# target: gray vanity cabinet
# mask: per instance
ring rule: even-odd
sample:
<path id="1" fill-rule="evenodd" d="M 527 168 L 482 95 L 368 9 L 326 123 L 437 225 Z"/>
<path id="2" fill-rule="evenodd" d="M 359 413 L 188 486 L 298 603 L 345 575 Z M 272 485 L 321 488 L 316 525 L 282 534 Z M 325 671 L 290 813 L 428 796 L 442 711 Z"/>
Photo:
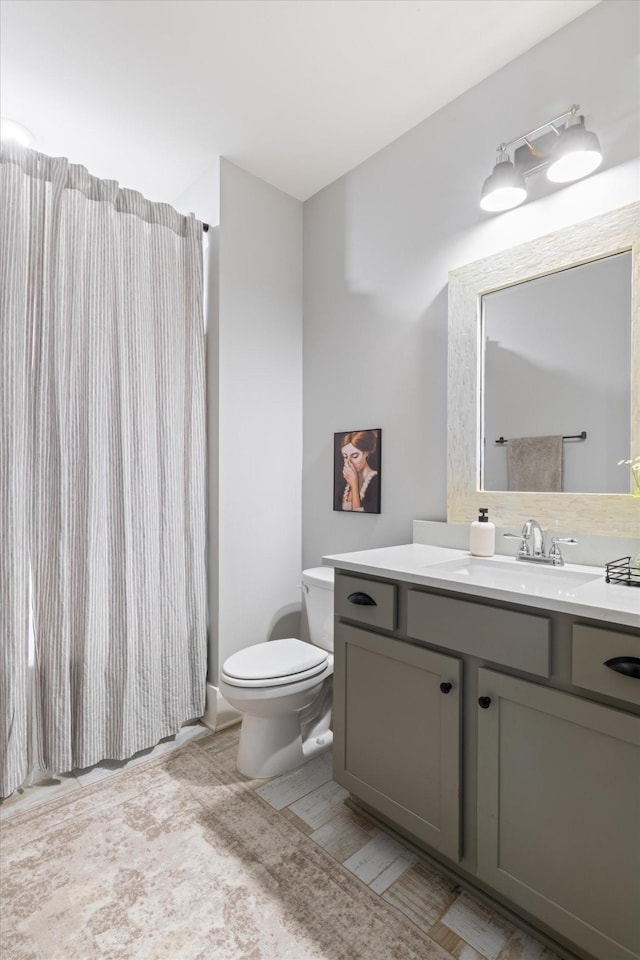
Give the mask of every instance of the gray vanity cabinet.
<path id="1" fill-rule="evenodd" d="M 478 693 L 485 708 L 478 707 L 477 875 L 482 881 L 595 957 L 611 960 L 629 960 L 640 955 L 640 717 L 537 684 L 481 668 L 478 672 Z"/>
<path id="2" fill-rule="evenodd" d="M 337 569 L 335 594 L 334 775 L 364 812 L 378 818 L 454 873 L 536 928 L 561 955 L 601 960 L 640 960 L 640 681 L 634 674 L 640 655 L 640 630 L 630 624 L 621 627 L 519 602 L 507 603 Z"/>
<path id="3" fill-rule="evenodd" d="M 454 861 L 460 858 L 460 755 L 461 661 L 457 659 L 357 627 L 337 622 L 334 643 L 334 779 L 375 810 Z"/>

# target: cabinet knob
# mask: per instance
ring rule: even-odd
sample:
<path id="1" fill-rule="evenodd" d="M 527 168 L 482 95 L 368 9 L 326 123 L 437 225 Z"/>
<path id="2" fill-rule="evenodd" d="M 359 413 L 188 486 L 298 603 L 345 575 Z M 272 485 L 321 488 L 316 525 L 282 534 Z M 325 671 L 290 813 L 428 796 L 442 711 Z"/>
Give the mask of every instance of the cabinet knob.
<path id="1" fill-rule="evenodd" d="M 487 696 L 481 696 L 478 700 L 479 706 L 483 709 L 488 709 L 491 703 L 491 698 Z"/>
<path id="2" fill-rule="evenodd" d="M 603 665 L 620 674 L 636 679 L 640 679 L 640 658 L 629 656 L 622 656 L 609 659 Z"/>
<path id="3" fill-rule="evenodd" d="M 443 694 L 447 694 L 451 691 L 452 687 L 452 683 L 450 682 L 443 682 L 441 683 L 440 684 L 440 689 Z"/>
<path id="4" fill-rule="evenodd" d="M 359 605 L 376 606 L 376 601 L 371 596 L 363 592 L 354 592 L 347 596 L 348 601 L 354 604 Z"/>

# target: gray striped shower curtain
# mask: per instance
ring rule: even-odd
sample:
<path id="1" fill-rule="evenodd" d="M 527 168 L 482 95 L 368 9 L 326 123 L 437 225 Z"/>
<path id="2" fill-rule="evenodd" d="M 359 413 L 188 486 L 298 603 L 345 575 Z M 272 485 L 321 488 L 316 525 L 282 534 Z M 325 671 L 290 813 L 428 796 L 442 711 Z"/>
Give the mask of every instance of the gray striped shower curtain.
<path id="1" fill-rule="evenodd" d="M 202 300 L 202 226 L 197 220 L 92 176 L 82 167 L 4 143 L 0 155 L 0 184 L 2 208 L 0 374 L 0 795 L 7 796 L 23 781 L 32 764 L 51 772 L 67 771 L 106 759 L 123 759 L 158 742 L 204 711 L 206 658 L 205 495 L 205 387 Z M 35 651 L 29 658 L 29 579 Z"/>

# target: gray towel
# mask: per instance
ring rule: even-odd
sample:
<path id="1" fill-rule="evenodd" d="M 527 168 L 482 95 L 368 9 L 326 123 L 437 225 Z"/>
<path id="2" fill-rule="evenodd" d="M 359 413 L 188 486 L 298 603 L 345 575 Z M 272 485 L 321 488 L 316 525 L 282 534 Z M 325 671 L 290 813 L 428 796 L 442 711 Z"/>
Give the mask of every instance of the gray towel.
<path id="1" fill-rule="evenodd" d="M 549 492 L 562 492 L 562 465 L 563 443 L 562 436 L 542 436 L 513 439 L 509 439 L 507 447 L 508 491 Z"/>

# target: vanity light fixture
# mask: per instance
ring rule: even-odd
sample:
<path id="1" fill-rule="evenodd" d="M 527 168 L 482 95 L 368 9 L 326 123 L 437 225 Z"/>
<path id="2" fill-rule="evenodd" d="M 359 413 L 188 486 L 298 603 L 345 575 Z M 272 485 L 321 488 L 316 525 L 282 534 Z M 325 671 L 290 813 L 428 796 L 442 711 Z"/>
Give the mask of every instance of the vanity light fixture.
<path id="1" fill-rule="evenodd" d="M 578 114 L 579 104 L 574 104 L 565 113 L 514 139 L 500 144 L 494 169 L 483 185 L 480 204 L 481 208 L 489 212 L 499 212 L 514 208 L 525 200 L 527 195 L 525 177 L 546 168 L 548 180 L 557 183 L 567 183 L 587 176 L 599 167 L 602 161 L 602 154 L 597 136 L 585 128 L 583 116 Z M 509 148 L 515 148 L 513 162 L 509 155 Z"/>

